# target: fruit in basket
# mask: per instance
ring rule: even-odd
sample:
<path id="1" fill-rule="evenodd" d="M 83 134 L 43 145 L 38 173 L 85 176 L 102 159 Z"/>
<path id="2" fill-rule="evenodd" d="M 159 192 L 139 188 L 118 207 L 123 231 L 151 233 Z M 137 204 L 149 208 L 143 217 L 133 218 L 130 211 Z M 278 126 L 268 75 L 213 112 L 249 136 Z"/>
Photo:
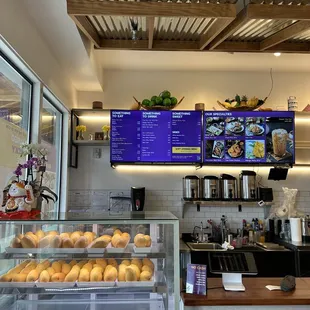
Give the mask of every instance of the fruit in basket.
<path id="1" fill-rule="evenodd" d="M 40 275 L 39 278 L 39 282 L 50 282 L 50 276 L 47 270 L 43 270 Z"/>
<path id="2" fill-rule="evenodd" d="M 118 273 L 117 274 L 117 270 L 114 266 L 108 265 L 105 270 L 104 273 L 104 274 L 103 278 L 105 282 L 112 282 L 116 281 Z"/>
<path id="3" fill-rule="evenodd" d="M 137 275 L 134 269 L 130 266 L 131 267 L 126 267 L 125 272 L 125 281 L 128 282 L 134 281 L 138 281 Z"/>
<path id="4" fill-rule="evenodd" d="M 88 244 L 88 239 L 84 236 L 80 237 L 76 242 L 75 241 L 74 248 L 85 248 Z"/>
<path id="5" fill-rule="evenodd" d="M 21 244 L 23 248 L 36 248 L 37 245 L 35 240 L 31 237 L 29 235 L 25 235 L 21 240 Z"/>
<path id="6" fill-rule="evenodd" d="M 101 267 L 96 267 L 92 269 L 90 273 L 90 281 L 93 282 L 98 282 L 102 281 L 103 277 L 103 271 Z"/>
<path id="7" fill-rule="evenodd" d="M 263 100 L 256 98 L 258 97 L 253 97 L 249 100 L 247 96 L 239 96 L 238 94 L 233 98 L 235 99 L 226 99 L 223 103 L 219 101 L 218 100 L 218 104 L 228 110 L 253 110 L 258 108 L 262 105 L 264 104 L 267 99 L 267 97 Z"/>
<path id="8" fill-rule="evenodd" d="M 163 101 L 163 105 L 166 106 L 170 106 L 171 104 L 171 99 L 169 98 L 165 98 Z"/>
<path id="9" fill-rule="evenodd" d="M 151 102 L 149 99 L 145 99 L 142 101 L 142 105 L 146 106 L 150 106 Z"/>
<path id="10" fill-rule="evenodd" d="M 53 236 L 50 240 L 50 247 L 53 248 L 60 248 L 62 243 L 62 240 L 59 235 L 57 235 Z"/>
<path id="11" fill-rule="evenodd" d="M 62 268 L 62 265 L 58 262 L 53 262 L 51 267 L 55 270 L 56 273 L 60 273 Z"/>
<path id="12" fill-rule="evenodd" d="M 82 268 L 79 274 L 78 281 L 81 282 L 89 282 L 90 278 L 90 271 L 89 273 L 88 269 L 84 268 Z"/>
<path id="13" fill-rule="evenodd" d="M 56 273 L 52 275 L 50 280 L 52 281 L 50 282 L 64 282 L 64 280 L 66 276 L 65 274 L 59 272 L 57 273 Z"/>
<path id="14" fill-rule="evenodd" d="M 14 248 L 22 248 L 21 240 L 17 237 L 15 237 L 11 242 L 11 247 Z"/>
<path id="15" fill-rule="evenodd" d="M 169 98 L 171 97 L 171 93 L 169 91 L 166 90 L 164 91 L 159 95 L 164 99 Z"/>
<path id="16" fill-rule="evenodd" d="M 28 275 L 27 274 L 26 282 L 34 282 L 38 280 L 39 276 L 39 272 L 35 269 L 31 271 L 30 271 Z"/>
<path id="17" fill-rule="evenodd" d="M 177 102 L 177 98 L 173 97 L 170 98 L 171 101 L 171 105 L 176 105 L 178 101 Z"/>
<path id="18" fill-rule="evenodd" d="M 163 100 L 165 100 L 161 97 L 159 96 L 157 97 L 156 97 L 155 101 L 156 105 L 162 105 L 163 104 Z"/>
<path id="19" fill-rule="evenodd" d="M 140 275 L 140 281 L 150 281 L 152 276 L 152 275 L 153 274 L 148 271 L 142 271 Z"/>
<path id="20" fill-rule="evenodd" d="M 64 238 L 62 242 L 62 248 L 74 248 L 74 245 L 72 240 L 70 239 L 72 238 Z"/>
<path id="21" fill-rule="evenodd" d="M 154 263 L 148 258 L 143 258 L 142 263 L 144 264 L 142 265 L 149 266 L 153 271 L 154 269 Z"/>
<path id="22" fill-rule="evenodd" d="M 11 281 L 14 282 L 26 282 L 27 276 L 27 274 L 23 274 L 19 273 L 21 274 L 13 274 L 12 277 Z"/>
<path id="23" fill-rule="evenodd" d="M 151 97 L 151 101 L 157 102 L 156 101 L 157 96 L 155 95 Z"/>

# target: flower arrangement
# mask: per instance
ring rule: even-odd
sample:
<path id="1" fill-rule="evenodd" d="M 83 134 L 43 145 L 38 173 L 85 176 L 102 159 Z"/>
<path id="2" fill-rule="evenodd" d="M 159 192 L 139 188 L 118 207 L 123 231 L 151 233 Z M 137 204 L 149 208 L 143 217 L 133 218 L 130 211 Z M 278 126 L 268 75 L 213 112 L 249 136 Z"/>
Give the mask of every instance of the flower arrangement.
<path id="1" fill-rule="evenodd" d="M 105 125 L 103 126 L 102 127 L 102 131 L 106 133 L 109 131 L 110 131 L 110 125 Z"/>
<path id="2" fill-rule="evenodd" d="M 17 168 L 13 172 L 15 176 L 12 182 L 4 190 L 5 195 L 3 204 L 6 212 L 17 211 L 26 211 L 30 212 L 34 205 L 32 204 L 36 203 L 36 207 L 40 206 L 44 198 L 48 204 L 51 199 L 54 203 L 58 200 L 58 196 L 50 189 L 43 185 L 43 180 L 46 169 L 46 164 L 47 160 L 46 157 L 49 151 L 38 144 L 22 144 L 20 157 L 27 158 L 25 162 L 18 164 Z M 26 171 L 24 180 L 22 180 L 23 169 Z"/>
<path id="3" fill-rule="evenodd" d="M 80 125 L 76 126 L 76 131 L 79 132 L 85 132 L 87 129 L 88 128 L 84 125 Z"/>

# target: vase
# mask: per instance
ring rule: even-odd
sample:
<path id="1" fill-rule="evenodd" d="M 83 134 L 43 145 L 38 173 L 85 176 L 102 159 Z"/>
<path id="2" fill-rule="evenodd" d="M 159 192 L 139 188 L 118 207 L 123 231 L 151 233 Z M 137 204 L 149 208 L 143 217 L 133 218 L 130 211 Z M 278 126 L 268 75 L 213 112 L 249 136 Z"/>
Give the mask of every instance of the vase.
<path id="1" fill-rule="evenodd" d="M 83 132 L 82 131 L 78 131 L 77 141 L 78 140 L 84 140 Z"/>
<path id="2" fill-rule="evenodd" d="M 106 131 L 104 133 L 104 140 L 109 140 L 109 133 L 110 132 Z"/>

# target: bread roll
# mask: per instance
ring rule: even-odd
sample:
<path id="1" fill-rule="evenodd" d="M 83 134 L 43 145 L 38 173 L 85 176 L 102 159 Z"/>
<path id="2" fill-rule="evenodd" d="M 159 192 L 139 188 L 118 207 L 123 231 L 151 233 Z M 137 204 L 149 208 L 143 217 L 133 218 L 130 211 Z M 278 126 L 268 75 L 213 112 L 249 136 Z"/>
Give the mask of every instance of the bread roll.
<path id="1" fill-rule="evenodd" d="M 41 248 L 49 247 L 50 245 L 51 240 L 53 239 L 54 235 L 50 234 L 51 235 L 48 235 L 41 239 L 38 244 L 38 247 Z"/>
<path id="2" fill-rule="evenodd" d="M 110 258 L 109 260 L 108 258 L 108 265 L 110 265 L 116 268 L 117 269 L 118 268 L 118 264 L 116 260 L 114 258 Z"/>
<path id="3" fill-rule="evenodd" d="M 142 268 L 142 272 L 145 271 L 147 271 L 151 273 L 152 276 L 153 273 L 153 269 L 146 265 L 145 264 Z"/>
<path id="4" fill-rule="evenodd" d="M 129 242 L 131 237 L 130 236 L 127 232 L 124 232 L 121 236 L 127 240 L 127 242 Z"/>
<path id="5" fill-rule="evenodd" d="M 70 237 L 73 243 L 75 244 L 76 241 L 81 237 L 80 232 L 76 232 L 78 231 L 74 232 L 73 232 Z"/>
<path id="6" fill-rule="evenodd" d="M 46 261 L 45 259 L 42 263 L 44 266 L 46 270 L 50 265 L 50 261 L 46 259 Z"/>
<path id="7" fill-rule="evenodd" d="M 79 282 L 89 282 L 90 278 L 90 271 L 89 273 L 88 269 L 84 268 L 83 267 L 80 271 L 78 279 Z"/>
<path id="8" fill-rule="evenodd" d="M 12 273 L 16 274 L 20 273 L 31 261 L 29 260 L 25 260 L 25 261 L 11 269 L 6 273 L 8 274 Z"/>
<path id="9" fill-rule="evenodd" d="M 152 276 L 152 273 L 148 271 L 142 271 L 140 275 L 140 281 L 150 281 Z"/>
<path id="10" fill-rule="evenodd" d="M 92 232 L 85 232 L 84 234 L 84 238 L 85 236 L 88 242 L 87 244 L 91 244 L 93 242 L 94 238 L 94 236 Z"/>
<path id="11" fill-rule="evenodd" d="M 31 236 L 27 235 L 25 235 L 21 240 L 21 244 L 23 248 L 36 248 L 36 242 Z"/>
<path id="12" fill-rule="evenodd" d="M 58 262 L 53 262 L 51 266 L 55 271 L 57 273 L 61 273 L 62 265 Z"/>
<path id="13" fill-rule="evenodd" d="M 128 239 L 125 238 L 127 237 L 122 237 L 122 236 L 117 234 L 112 237 L 112 241 L 111 243 L 113 247 L 118 248 L 124 248 L 126 247 L 128 243 Z"/>
<path id="14" fill-rule="evenodd" d="M 53 248 L 60 248 L 61 246 L 62 240 L 59 235 L 56 235 L 52 237 L 50 241 L 50 247 Z"/>
<path id="15" fill-rule="evenodd" d="M 93 268 L 93 265 L 90 263 L 86 263 L 83 267 L 83 268 L 88 270 L 90 273 Z"/>
<path id="16" fill-rule="evenodd" d="M 107 242 L 108 243 L 110 243 L 112 239 L 113 238 L 109 235 L 103 235 L 98 238 L 96 239 L 99 240 L 103 240 Z"/>
<path id="17" fill-rule="evenodd" d="M 104 268 L 99 264 L 95 264 L 94 263 L 93 268 L 97 268 L 96 267 L 101 269 L 103 274 L 104 271 L 106 269 Z"/>
<path id="18" fill-rule="evenodd" d="M 71 266 L 68 264 L 63 264 L 62 267 L 61 272 L 65 274 L 66 276 L 71 270 Z"/>
<path id="19" fill-rule="evenodd" d="M 140 276 L 140 270 L 137 265 L 131 264 L 129 267 L 133 269 L 135 271 L 137 279 L 139 282 Z"/>
<path id="20" fill-rule="evenodd" d="M 50 282 L 50 276 L 47 270 L 43 270 L 40 275 L 39 278 L 39 282 Z"/>
<path id="21" fill-rule="evenodd" d="M 124 260 L 120 263 L 125 265 L 127 266 L 131 266 L 129 265 L 131 264 L 129 260 Z"/>
<path id="22" fill-rule="evenodd" d="M 19 234 L 18 233 L 17 238 L 21 240 L 24 236 L 24 234 Z"/>
<path id="23" fill-rule="evenodd" d="M 121 237 L 121 235 L 120 234 L 117 234 L 113 235 L 111 242 L 112 246 L 115 247 L 116 247 L 116 244 Z"/>
<path id="24" fill-rule="evenodd" d="M 64 282 L 73 282 L 77 281 L 78 277 L 79 277 L 80 269 L 77 265 L 73 266 L 71 270 L 66 276 L 64 280 Z"/>
<path id="25" fill-rule="evenodd" d="M 43 238 L 45 237 L 45 233 L 41 230 L 37 230 L 39 231 L 36 231 L 35 235 L 38 237 L 38 241 L 39 241 Z"/>
<path id="26" fill-rule="evenodd" d="M 137 277 L 135 270 L 131 267 L 126 267 L 125 272 L 125 281 L 127 282 L 136 281 L 138 280 Z"/>
<path id="27" fill-rule="evenodd" d="M 0 282 L 11 282 L 13 277 L 18 274 L 10 273 L 12 274 L 5 274 L 0 277 Z"/>
<path id="28" fill-rule="evenodd" d="M 92 259 L 88 260 L 88 264 L 89 263 L 93 265 L 96 264 L 96 260 L 95 259 Z"/>
<path id="29" fill-rule="evenodd" d="M 30 271 L 28 275 L 27 274 L 26 282 L 35 282 L 37 279 L 38 281 L 39 275 L 38 271 L 34 269 L 35 270 Z"/>
<path id="30" fill-rule="evenodd" d="M 88 244 L 88 239 L 86 237 L 82 236 L 75 242 L 74 247 L 75 248 L 85 248 Z"/>
<path id="31" fill-rule="evenodd" d="M 64 282 L 64 280 L 66 276 L 65 274 L 61 273 L 58 272 L 58 273 L 53 274 L 51 277 L 51 282 Z"/>
<path id="32" fill-rule="evenodd" d="M 59 232 L 54 230 L 53 231 L 49 231 L 48 230 L 47 235 L 51 235 L 56 236 L 54 235 L 59 235 Z"/>
<path id="33" fill-rule="evenodd" d="M 116 234 L 121 235 L 122 235 L 122 233 L 120 229 L 116 229 L 113 233 L 113 235 L 118 235 Z"/>
<path id="34" fill-rule="evenodd" d="M 118 277 L 118 281 L 123 282 L 125 281 L 126 269 L 128 266 L 124 264 L 120 264 L 119 266 Z"/>
<path id="35" fill-rule="evenodd" d="M 97 282 L 102 281 L 103 278 L 102 269 L 101 267 L 96 267 L 92 269 L 90 273 L 90 282 Z"/>
<path id="36" fill-rule="evenodd" d="M 107 263 L 106 259 L 96 259 L 96 264 L 98 264 L 102 266 L 104 270 L 106 268 L 107 264 Z"/>
<path id="37" fill-rule="evenodd" d="M 147 241 L 144 236 L 143 234 L 137 234 L 134 239 L 134 243 L 136 247 L 140 248 L 141 247 L 146 247 L 147 245 Z"/>
<path id="38" fill-rule="evenodd" d="M 143 258 L 143 259 L 142 261 L 143 265 L 149 266 L 153 271 L 154 269 L 154 265 L 152 261 L 148 258 Z"/>
<path id="39" fill-rule="evenodd" d="M 146 247 L 150 247 L 152 242 L 151 237 L 148 235 L 144 235 L 144 239 L 146 240 Z"/>
<path id="40" fill-rule="evenodd" d="M 39 275 L 40 275 L 41 272 L 47 268 L 43 263 L 41 263 L 37 265 L 36 268 L 35 268 Z"/>
<path id="41" fill-rule="evenodd" d="M 63 239 L 70 238 L 70 235 L 67 233 L 61 233 L 59 236 Z"/>
<path id="42" fill-rule="evenodd" d="M 58 260 L 58 263 L 62 264 L 60 265 L 66 264 L 66 261 L 64 260 Z"/>
<path id="43" fill-rule="evenodd" d="M 28 264 L 20 273 L 25 274 L 29 274 L 33 269 L 34 271 L 36 267 L 36 263 L 34 261 L 32 264 Z"/>
<path id="44" fill-rule="evenodd" d="M 108 265 L 105 270 L 104 275 L 104 281 L 107 282 L 112 282 L 116 281 L 117 277 L 117 269 L 115 267 L 111 266 L 109 268 L 109 265 Z"/>
<path id="45" fill-rule="evenodd" d="M 74 248 L 74 245 L 72 240 L 70 239 L 72 238 L 63 238 L 62 241 L 62 248 Z"/>
<path id="46" fill-rule="evenodd" d="M 14 282 L 26 282 L 27 276 L 27 274 L 23 274 L 19 273 L 21 274 L 13 274 L 12 277 L 11 281 Z"/>
<path id="47" fill-rule="evenodd" d="M 56 272 L 53 267 L 49 267 L 45 270 L 49 273 L 50 277 L 54 274 L 56 273 Z"/>
<path id="48" fill-rule="evenodd" d="M 21 240 L 19 238 L 15 237 L 11 242 L 11 247 L 14 248 L 22 248 Z"/>
<path id="49" fill-rule="evenodd" d="M 107 242 L 107 240 L 102 240 L 104 239 L 99 240 L 97 239 L 95 240 L 91 243 L 89 247 L 92 248 L 106 248 L 110 242 Z"/>
<path id="50" fill-rule="evenodd" d="M 143 265 L 141 260 L 136 258 L 134 258 L 133 260 L 132 258 L 131 264 L 133 264 L 137 266 L 138 266 L 139 270 L 141 270 Z"/>
<path id="51" fill-rule="evenodd" d="M 75 260 L 71 260 L 73 261 L 70 261 L 69 265 L 72 267 L 77 264 L 77 261 Z"/>

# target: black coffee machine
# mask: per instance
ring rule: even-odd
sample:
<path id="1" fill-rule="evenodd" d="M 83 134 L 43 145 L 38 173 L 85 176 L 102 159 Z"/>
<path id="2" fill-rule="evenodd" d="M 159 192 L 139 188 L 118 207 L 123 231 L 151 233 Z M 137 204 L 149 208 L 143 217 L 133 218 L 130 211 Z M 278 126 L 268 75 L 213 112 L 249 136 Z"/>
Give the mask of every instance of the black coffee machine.
<path id="1" fill-rule="evenodd" d="M 132 207 L 132 211 L 143 211 L 145 199 L 145 187 L 131 187 L 131 197 Z"/>

